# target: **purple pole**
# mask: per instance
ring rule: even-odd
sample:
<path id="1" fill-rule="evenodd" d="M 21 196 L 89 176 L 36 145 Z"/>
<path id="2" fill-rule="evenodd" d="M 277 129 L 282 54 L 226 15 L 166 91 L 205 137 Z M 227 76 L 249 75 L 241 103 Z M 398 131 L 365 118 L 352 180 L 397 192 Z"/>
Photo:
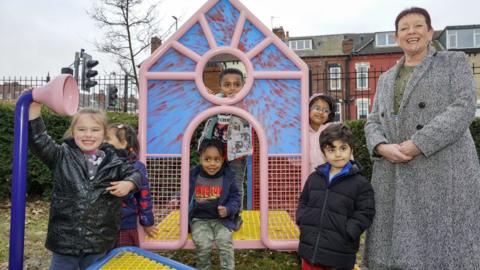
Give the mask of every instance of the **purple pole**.
<path id="1" fill-rule="evenodd" d="M 9 269 L 14 270 L 23 269 L 24 240 L 25 224 L 25 209 L 26 187 L 26 174 L 28 150 L 28 118 L 29 106 L 33 99 L 31 90 L 22 94 L 17 101 L 15 110 L 14 127 L 14 153 L 13 160 L 11 200 L 11 213 L 9 259 Z"/>

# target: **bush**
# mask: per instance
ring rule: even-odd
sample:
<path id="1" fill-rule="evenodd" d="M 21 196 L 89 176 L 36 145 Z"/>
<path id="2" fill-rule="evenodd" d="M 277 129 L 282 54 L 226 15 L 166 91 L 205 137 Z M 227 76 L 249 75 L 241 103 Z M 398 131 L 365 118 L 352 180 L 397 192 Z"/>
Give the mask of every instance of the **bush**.
<path id="1" fill-rule="evenodd" d="M 353 152 L 354 158 L 360 165 L 363 170 L 363 174 L 369 179 L 371 178 L 372 170 L 372 165 L 366 146 L 366 141 L 364 131 L 363 129 L 366 122 L 365 120 L 355 120 L 351 121 L 347 121 L 345 124 L 351 129 L 355 139 L 353 148 Z"/>
<path id="2" fill-rule="evenodd" d="M 13 134 L 14 126 L 13 124 L 14 104 L 0 103 L 0 161 L 0 200 L 9 197 L 11 188 L 13 151 Z M 27 178 L 27 195 L 40 195 L 47 198 L 51 195 L 51 174 L 47 167 L 34 156 L 29 153 L 28 157 Z M 359 162 L 363 168 L 366 177 L 371 177 L 372 165 L 366 147 L 366 143 L 363 129 L 365 122 L 364 120 L 356 120 L 354 121 L 347 121 L 346 125 L 350 127 L 356 139 L 353 149 L 355 160 Z M 42 114 L 50 136 L 56 141 L 60 143 L 64 133 L 68 127 L 70 118 L 59 116 L 48 109 L 44 108 Z M 118 122 L 127 123 L 138 128 L 138 120 L 136 115 L 122 113 L 108 112 L 108 117 L 111 122 Z M 471 124 L 470 129 L 475 142 L 477 153 L 480 157 L 480 118 L 476 118 Z M 203 122 L 197 129 L 192 139 L 191 160 L 195 165 L 198 160 L 198 156 L 196 153 L 197 141 L 203 128 Z"/>
<path id="3" fill-rule="evenodd" d="M 0 161 L 0 200 L 8 196 L 11 184 L 12 164 L 13 136 L 14 125 L 13 124 L 14 120 L 13 117 L 13 105 L 9 104 L 0 104 Z"/>
<path id="4" fill-rule="evenodd" d="M 470 128 L 470 130 L 473 137 L 476 148 L 477 154 L 477 155 L 480 159 L 480 117 L 478 117 L 471 123 Z"/>
<path id="5" fill-rule="evenodd" d="M 0 200 L 10 196 L 12 176 L 13 150 L 14 115 L 15 105 L 6 103 L 0 103 L 0 158 L 3 162 L 0 163 Z M 27 164 L 27 195 L 39 195 L 45 198 L 49 198 L 51 193 L 51 172 L 38 158 L 29 152 Z M 42 116 L 48 129 L 48 133 L 57 143 L 61 143 L 63 135 L 69 125 L 70 121 L 69 117 L 65 117 L 57 115 L 43 105 Z M 138 126 L 137 116 L 123 113 L 113 113 L 109 112 L 107 115 L 111 121 L 128 123 L 135 127 Z"/>

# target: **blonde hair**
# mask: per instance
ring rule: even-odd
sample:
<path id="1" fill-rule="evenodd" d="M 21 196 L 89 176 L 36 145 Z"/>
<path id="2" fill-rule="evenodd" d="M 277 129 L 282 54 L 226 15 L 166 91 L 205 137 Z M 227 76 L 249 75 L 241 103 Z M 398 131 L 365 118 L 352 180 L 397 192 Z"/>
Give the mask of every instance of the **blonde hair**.
<path id="1" fill-rule="evenodd" d="M 88 115 L 103 128 L 103 132 L 104 136 L 106 136 L 108 123 L 106 115 L 104 111 L 96 109 L 90 108 L 83 108 L 78 111 L 72 118 L 69 128 L 65 132 L 63 137 L 64 139 L 73 137 L 73 132 L 74 128 L 78 121 L 81 116 L 85 116 Z"/>

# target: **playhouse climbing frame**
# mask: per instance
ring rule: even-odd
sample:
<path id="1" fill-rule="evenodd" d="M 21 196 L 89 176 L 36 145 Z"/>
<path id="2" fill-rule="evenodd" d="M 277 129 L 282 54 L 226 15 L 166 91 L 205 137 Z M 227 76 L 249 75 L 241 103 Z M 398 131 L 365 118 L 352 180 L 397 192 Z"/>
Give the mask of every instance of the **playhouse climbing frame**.
<path id="1" fill-rule="evenodd" d="M 167 249 L 190 248 L 194 246 L 188 236 L 188 181 L 190 165 L 190 143 L 194 132 L 198 125 L 209 117 L 221 113 L 228 113 L 241 117 L 250 123 L 257 136 L 253 167 L 255 176 L 253 181 L 254 207 L 252 211 L 243 210 L 244 224 L 241 230 L 234 234 L 234 245 L 238 248 L 267 248 L 283 250 L 295 250 L 298 243 L 298 228 L 294 225 L 295 211 L 302 184 L 308 173 L 306 144 L 308 129 L 308 70 L 304 62 L 237 0 L 210 0 L 201 7 L 180 29 L 146 60 L 142 63 L 140 71 L 140 106 L 139 133 L 141 144 L 141 158 L 147 165 L 156 214 L 156 218 L 160 231 L 155 239 L 145 238 L 140 230 L 141 247 L 149 249 Z M 229 54 L 241 60 L 246 70 L 246 79 L 244 87 L 234 98 L 219 98 L 208 93 L 202 78 L 203 71 L 209 59 L 221 54 Z"/>

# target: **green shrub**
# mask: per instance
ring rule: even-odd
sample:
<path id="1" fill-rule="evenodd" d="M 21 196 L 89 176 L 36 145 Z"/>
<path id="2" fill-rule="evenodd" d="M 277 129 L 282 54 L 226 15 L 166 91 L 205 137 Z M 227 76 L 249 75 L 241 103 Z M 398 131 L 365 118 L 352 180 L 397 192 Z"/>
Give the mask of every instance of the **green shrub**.
<path id="1" fill-rule="evenodd" d="M 353 153 L 355 161 L 359 163 L 363 170 L 363 174 L 369 179 L 370 179 L 372 171 L 372 165 L 366 146 L 366 141 L 364 132 L 363 128 L 366 121 L 364 120 L 355 120 L 353 121 L 347 121 L 345 124 L 351 129 L 355 139 L 353 149 Z"/>
<path id="2" fill-rule="evenodd" d="M 480 159 L 480 117 L 476 117 L 470 126 L 470 130 L 473 137 L 477 152 L 477 155 Z"/>
<path id="3" fill-rule="evenodd" d="M 0 160 L 3 160 L 0 163 L 0 200 L 10 196 L 12 176 L 13 149 L 14 115 L 15 104 L 0 103 Z M 27 195 L 39 195 L 49 199 L 51 192 L 51 172 L 38 158 L 29 152 L 27 163 Z M 42 110 L 42 115 L 48 130 L 49 135 L 58 143 L 61 143 L 63 135 L 69 125 L 70 121 L 68 117 L 59 116 L 44 106 Z M 111 121 L 128 123 L 135 127 L 138 126 L 137 116 L 123 113 L 109 113 L 107 114 Z"/>
<path id="4" fill-rule="evenodd" d="M 0 161 L 0 200 L 10 196 L 12 174 L 13 132 L 14 128 L 13 124 L 14 104 L 0 103 Z M 46 198 L 50 197 L 51 189 L 51 174 L 47 167 L 34 156 L 29 153 L 28 157 L 27 178 L 27 193 L 30 195 L 40 195 Z M 372 165 L 367 151 L 363 128 L 365 120 L 356 120 L 354 121 L 347 121 L 347 125 L 351 128 L 356 140 L 353 148 L 355 160 L 359 162 L 363 168 L 366 177 L 371 177 Z M 69 123 L 69 118 L 60 116 L 47 109 L 43 109 L 42 114 L 50 136 L 56 141 L 60 143 L 64 133 L 68 127 Z M 108 117 L 111 122 L 117 122 L 128 123 L 135 127 L 138 127 L 138 120 L 136 115 L 127 114 L 123 113 L 109 112 Z M 474 139 L 478 155 L 480 156 L 480 118 L 476 118 L 471 125 L 470 129 Z M 191 164 L 197 164 L 198 160 L 198 156 L 196 152 L 197 142 L 204 124 L 203 122 L 196 130 L 192 138 L 191 157 Z"/>
<path id="5" fill-rule="evenodd" d="M 0 169 L 0 200 L 8 196 L 11 184 L 12 164 L 13 136 L 13 132 L 14 128 L 13 123 L 13 105 L 9 104 L 0 104 Z"/>
<path id="6" fill-rule="evenodd" d="M 107 112 L 107 116 L 109 120 L 110 123 L 127 123 L 137 129 L 138 127 L 138 116 L 133 114 L 122 113 L 116 112 Z"/>

